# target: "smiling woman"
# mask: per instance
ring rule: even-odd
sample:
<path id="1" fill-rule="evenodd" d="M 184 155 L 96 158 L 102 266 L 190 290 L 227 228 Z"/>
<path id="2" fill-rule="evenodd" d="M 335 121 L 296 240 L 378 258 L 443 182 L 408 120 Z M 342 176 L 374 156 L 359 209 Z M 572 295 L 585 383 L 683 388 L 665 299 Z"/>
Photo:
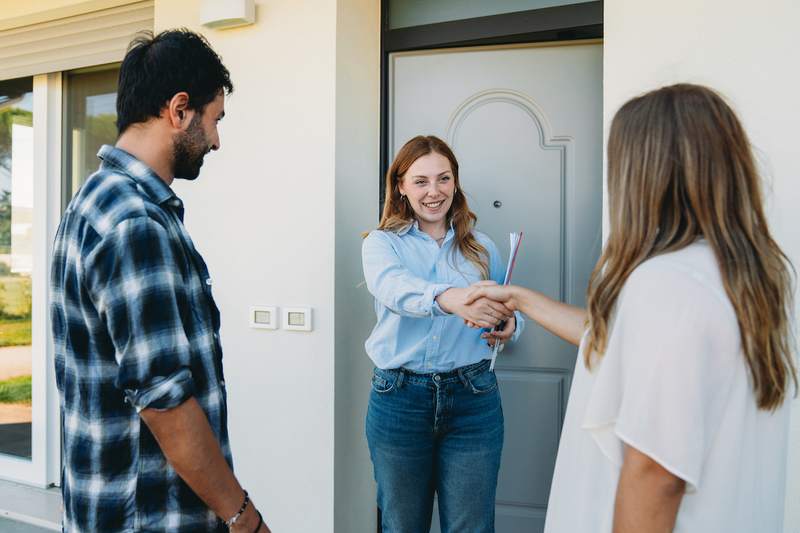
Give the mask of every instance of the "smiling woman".
<path id="1" fill-rule="evenodd" d="M 387 195 L 380 226 L 365 237 L 362 250 L 365 282 L 375 299 L 377 323 L 366 343 L 366 351 L 376 366 L 366 421 L 366 432 L 377 484 L 383 531 L 429 531 L 434 494 L 438 495 L 442 531 L 493 530 L 495 493 L 504 433 L 502 409 L 496 377 L 489 367 L 490 343 L 517 338 L 522 328 L 521 318 L 500 304 L 481 299 L 468 306 L 463 302 L 471 284 L 489 279 L 501 282 L 505 272 L 497 248 L 487 236 L 474 230 L 476 216 L 471 212 L 459 183 L 459 165 L 450 147 L 434 136 L 417 136 L 401 147 L 386 176 Z M 490 333 L 466 327 L 465 319 L 488 329 L 507 319 L 502 332 Z"/>

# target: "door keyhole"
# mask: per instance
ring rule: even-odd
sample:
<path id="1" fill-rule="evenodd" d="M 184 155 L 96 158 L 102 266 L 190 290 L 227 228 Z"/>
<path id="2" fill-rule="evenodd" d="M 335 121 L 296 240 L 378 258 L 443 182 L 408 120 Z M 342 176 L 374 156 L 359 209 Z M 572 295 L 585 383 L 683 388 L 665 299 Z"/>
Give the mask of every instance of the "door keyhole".
<path id="1" fill-rule="evenodd" d="M 502 202 L 498 200 L 496 200 L 493 202 L 493 206 L 496 208 L 498 208 L 502 207 Z"/>

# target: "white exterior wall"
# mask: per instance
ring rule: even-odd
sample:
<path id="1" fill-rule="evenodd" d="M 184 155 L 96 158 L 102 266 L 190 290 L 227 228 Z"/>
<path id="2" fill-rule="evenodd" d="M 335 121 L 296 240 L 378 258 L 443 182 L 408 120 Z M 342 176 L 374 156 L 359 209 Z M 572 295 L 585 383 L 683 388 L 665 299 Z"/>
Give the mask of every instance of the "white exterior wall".
<path id="1" fill-rule="evenodd" d="M 187 225 L 214 278 L 214 294 L 221 311 L 225 373 L 229 392 L 230 435 L 237 476 L 251 494 L 274 532 L 321 533 L 333 531 L 334 505 L 334 273 L 336 61 L 336 0 L 257 0 L 257 24 L 238 29 L 212 30 L 199 26 L 200 0 L 157 0 L 155 15 L 156 30 L 184 26 L 204 34 L 228 67 L 236 90 L 226 103 L 226 116 L 220 125 L 221 151 L 208 155 L 198 181 L 177 183 L 175 190 L 185 200 Z M 248 309 L 252 304 L 313 307 L 314 329 L 311 333 L 249 329 L 247 322 Z"/>
<path id="2" fill-rule="evenodd" d="M 800 71 L 797 67 L 797 25 L 800 21 L 800 3 L 795 0 L 770 0 L 760 3 L 738 0 L 673 0 L 669 2 L 654 0 L 605 0 L 604 89 L 604 122 L 607 133 L 614 112 L 630 97 L 657 87 L 682 81 L 709 85 L 726 95 L 742 119 L 760 160 L 764 174 L 772 187 L 767 189 L 768 214 L 775 237 L 796 266 L 800 267 L 800 214 L 800 161 L 797 150 L 797 126 L 800 121 Z M 800 508 L 796 504 L 800 499 L 800 400 L 794 400 L 787 491 L 785 533 L 800 531 Z"/>

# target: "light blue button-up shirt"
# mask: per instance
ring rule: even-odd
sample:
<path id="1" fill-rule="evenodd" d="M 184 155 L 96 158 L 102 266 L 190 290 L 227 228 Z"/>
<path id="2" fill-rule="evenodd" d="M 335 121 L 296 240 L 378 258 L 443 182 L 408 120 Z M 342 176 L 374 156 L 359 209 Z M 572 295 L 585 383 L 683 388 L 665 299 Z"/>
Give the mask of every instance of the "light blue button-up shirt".
<path id="1" fill-rule="evenodd" d="M 416 372 L 442 372 L 472 364 L 491 357 L 492 350 L 480 336 L 484 330 L 470 328 L 464 325 L 462 318 L 444 312 L 434 299 L 450 287 L 467 287 L 482 279 L 479 269 L 457 251 L 453 255 L 454 232 L 451 226 L 441 247 L 415 223 L 398 232 L 374 230 L 363 240 L 362 252 L 363 268 L 368 289 L 374 297 L 377 322 L 365 345 L 368 354 L 378 368 L 387 369 L 403 367 Z M 501 284 L 505 273 L 505 266 L 495 244 L 487 235 L 475 231 L 474 235 L 489 254 L 490 278 Z M 517 340 L 524 326 L 522 316 L 516 312 L 516 329 L 512 340 Z"/>

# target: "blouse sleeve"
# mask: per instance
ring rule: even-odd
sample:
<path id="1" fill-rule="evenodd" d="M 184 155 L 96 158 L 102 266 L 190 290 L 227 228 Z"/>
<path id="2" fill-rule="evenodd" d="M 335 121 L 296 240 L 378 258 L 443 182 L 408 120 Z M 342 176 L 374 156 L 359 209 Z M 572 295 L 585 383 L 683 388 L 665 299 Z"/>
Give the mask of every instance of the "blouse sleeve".
<path id="1" fill-rule="evenodd" d="M 408 270 L 386 237 L 379 231 L 373 231 L 365 239 L 362 246 L 362 259 L 365 278 L 368 290 L 379 302 L 398 315 L 414 317 L 424 317 L 448 315 L 439 306 L 435 300 L 438 295 L 450 288 L 451 284 L 433 283 L 416 276 Z"/>
<path id="2" fill-rule="evenodd" d="M 679 268 L 650 270 L 645 264 L 631 275 L 621 295 L 606 352 L 597 364 L 597 373 L 582 427 L 590 431 L 597 444 L 612 463 L 621 466 L 625 444 L 635 448 L 687 483 L 687 492 L 693 492 L 702 482 L 703 467 L 723 414 L 736 372 L 742 365 L 736 356 L 739 352 L 738 327 L 732 308 L 726 297 Z"/>

